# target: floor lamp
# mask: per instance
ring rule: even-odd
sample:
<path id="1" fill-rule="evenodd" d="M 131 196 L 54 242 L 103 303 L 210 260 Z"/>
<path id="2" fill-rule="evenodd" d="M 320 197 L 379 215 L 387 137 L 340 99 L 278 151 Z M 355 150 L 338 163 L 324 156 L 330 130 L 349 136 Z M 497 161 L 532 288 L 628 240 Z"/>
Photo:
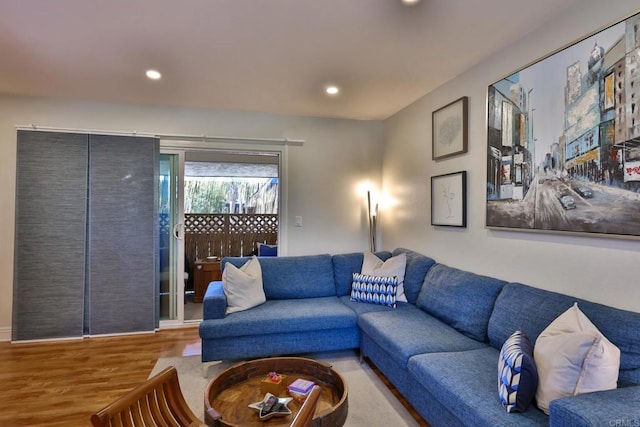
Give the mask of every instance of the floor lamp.
<path id="1" fill-rule="evenodd" d="M 369 222 L 370 251 L 375 253 L 376 249 L 376 223 L 378 207 L 377 202 L 372 210 L 371 200 L 371 196 L 370 191 L 367 191 L 367 202 Z"/>

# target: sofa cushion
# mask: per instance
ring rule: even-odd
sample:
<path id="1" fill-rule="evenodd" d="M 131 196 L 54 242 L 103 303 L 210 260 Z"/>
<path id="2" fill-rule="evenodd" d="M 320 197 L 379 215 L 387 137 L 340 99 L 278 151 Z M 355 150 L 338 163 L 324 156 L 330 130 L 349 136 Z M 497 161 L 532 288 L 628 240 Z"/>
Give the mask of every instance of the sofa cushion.
<path id="1" fill-rule="evenodd" d="M 260 258 L 264 291 L 267 299 L 318 298 L 316 297 L 336 296 L 332 259 L 330 255 L 325 254 L 321 255 L 315 255 Z M 227 257 L 222 260 L 223 269 L 228 261 L 237 266 L 241 265 L 246 261 L 247 257 Z"/>
<path id="2" fill-rule="evenodd" d="M 620 350 L 608 341 L 579 309 L 579 305 L 575 304 L 550 324 L 539 336 L 534 350 L 535 360 L 539 370 L 540 384 L 536 394 L 537 406 L 545 412 L 549 414 L 549 402 L 555 399 L 579 394 L 613 389 L 617 388 L 620 354 Z"/>
<path id="3" fill-rule="evenodd" d="M 336 286 L 336 294 L 339 296 L 350 295 L 352 280 L 352 274 L 361 272 L 363 261 L 363 252 L 358 253 L 338 254 L 332 256 L 335 286 Z M 383 261 L 391 257 L 391 252 L 376 252 L 375 255 Z"/>
<path id="4" fill-rule="evenodd" d="M 393 257 L 403 253 L 406 254 L 406 267 L 404 281 L 404 292 L 408 302 L 415 304 L 419 293 L 423 285 L 425 277 L 430 268 L 437 263 L 434 260 L 419 253 L 405 248 L 397 248 L 392 253 Z"/>
<path id="5" fill-rule="evenodd" d="M 529 338 L 522 331 L 516 331 L 505 342 L 500 352 L 498 362 L 498 390 L 501 402 L 507 412 L 523 412 L 529 407 L 536 393 L 538 385 L 538 374 L 533 355 L 533 346 Z"/>
<path id="6" fill-rule="evenodd" d="M 222 274 L 222 281 L 227 303 L 226 314 L 232 313 L 249 309 L 266 302 L 266 298 L 263 290 L 261 269 L 258 259 L 254 256 L 239 268 L 232 264 L 227 265 Z"/>
<path id="7" fill-rule="evenodd" d="M 490 345 L 498 350 L 514 330 L 521 329 L 527 334 L 534 343 L 541 332 L 556 318 L 577 301 L 581 310 L 607 339 L 620 349 L 621 353 L 620 362 L 619 385 L 627 385 L 640 384 L 640 313 L 631 312 L 590 302 L 577 298 L 548 291 L 517 283 L 506 284 L 497 299 L 489 323 L 488 329 Z"/>
<path id="8" fill-rule="evenodd" d="M 544 413 L 532 405 L 527 411 L 518 413 L 507 413 L 504 409 L 496 392 L 496 368 L 498 361 L 499 351 L 491 347 L 480 349 L 460 352 L 440 353 L 430 353 L 417 355 L 409 359 L 408 366 L 409 373 L 431 394 L 443 405 L 454 410 L 459 419 L 471 425 L 482 426 L 539 426 L 548 424 L 548 418 Z"/>
<path id="9" fill-rule="evenodd" d="M 487 345 L 465 336 L 453 328 L 412 305 L 407 304 L 403 309 L 399 309 L 364 313 L 358 317 L 358 323 L 363 333 L 367 334 L 376 344 L 388 351 L 390 357 L 394 358 L 399 365 L 404 367 L 411 356 L 427 352 L 440 352 L 457 351 L 481 348 Z M 494 392 L 495 390 L 495 368 L 498 359 L 493 367 L 494 377 Z"/>
<path id="10" fill-rule="evenodd" d="M 549 427 L 580 426 L 618 426 L 622 427 L 631 426 L 640 426 L 640 385 L 601 392 L 588 393 L 575 396 L 557 399 L 550 403 L 549 422 Z"/>
<path id="11" fill-rule="evenodd" d="M 396 302 L 396 309 L 388 306 L 382 305 L 371 304 L 364 302 L 351 301 L 350 296 L 342 296 L 338 299 L 345 305 L 354 311 L 358 315 L 371 312 L 394 310 L 399 310 L 405 308 L 409 308 L 416 309 L 413 305 L 408 303 Z"/>
<path id="12" fill-rule="evenodd" d="M 483 342 L 487 340 L 487 328 L 496 298 L 506 282 L 491 277 L 479 275 L 440 264 L 436 264 L 428 272 L 416 303 L 417 306 L 455 328 L 467 336 Z M 506 341 L 506 336 L 498 348 Z M 510 331 L 515 331 L 517 327 Z"/>
<path id="13" fill-rule="evenodd" d="M 398 284 L 398 278 L 395 276 L 391 277 L 373 276 L 357 273 L 353 273 L 353 278 L 352 289 L 350 298 L 352 301 L 363 302 L 388 306 L 394 308 L 396 307 L 396 303 Z"/>
<path id="14" fill-rule="evenodd" d="M 395 277 L 397 280 L 396 295 L 396 300 L 402 302 L 407 302 L 403 287 L 406 265 L 406 254 L 401 254 L 392 257 L 384 261 L 380 259 L 374 254 L 370 252 L 365 252 L 364 254 L 361 274 L 370 276 L 391 277 Z"/>
<path id="15" fill-rule="evenodd" d="M 268 300 L 263 304 L 248 310 L 227 315 L 224 319 L 205 320 L 201 323 L 200 334 L 202 339 L 226 338 L 236 336 L 245 336 L 258 334 L 265 330 L 274 333 L 281 331 L 291 332 L 336 329 L 356 327 L 356 316 L 354 312 L 339 301 L 337 297 L 324 297 L 320 298 L 310 298 L 295 300 Z"/>

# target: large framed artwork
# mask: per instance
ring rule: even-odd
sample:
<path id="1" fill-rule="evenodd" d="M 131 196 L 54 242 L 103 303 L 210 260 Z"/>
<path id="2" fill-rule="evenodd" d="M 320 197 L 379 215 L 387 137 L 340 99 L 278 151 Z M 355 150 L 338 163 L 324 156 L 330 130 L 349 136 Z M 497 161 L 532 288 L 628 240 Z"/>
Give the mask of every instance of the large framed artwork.
<path id="1" fill-rule="evenodd" d="M 457 172 L 431 177 L 431 225 L 443 226 L 466 227 L 467 216 L 466 213 L 467 209 L 466 194 L 467 187 L 466 178 L 466 171 Z"/>
<path id="2" fill-rule="evenodd" d="M 595 234 L 612 237 L 640 237 L 640 102 L 640 14 L 636 14 L 554 53 L 488 86 L 486 227 L 521 230 Z"/>
<path id="3" fill-rule="evenodd" d="M 432 113 L 432 160 L 439 160 L 467 152 L 467 148 L 468 130 L 467 126 L 468 106 L 468 97 L 462 97 L 454 101 L 437 110 Z"/>

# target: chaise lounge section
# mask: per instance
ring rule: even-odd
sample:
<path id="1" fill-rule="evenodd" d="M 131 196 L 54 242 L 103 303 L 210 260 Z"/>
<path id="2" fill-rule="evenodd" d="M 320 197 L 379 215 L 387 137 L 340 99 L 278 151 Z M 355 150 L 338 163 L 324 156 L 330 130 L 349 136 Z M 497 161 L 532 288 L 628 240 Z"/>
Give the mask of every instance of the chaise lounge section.
<path id="1" fill-rule="evenodd" d="M 341 302 L 336 292 L 332 255 L 323 254 L 310 256 L 260 258 L 263 286 L 267 302 L 252 309 L 225 315 L 227 304 L 222 282 L 212 282 L 207 289 L 204 300 L 203 321 L 200 325 L 200 335 L 202 339 L 202 361 L 249 358 L 330 350 L 359 348 L 359 333 L 356 313 Z M 222 262 L 222 268 L 230 262 L 240 268 L 249 258 L 224 258 Z"/>
<path id="2" fill-rule="evenodd" d="M 341 349 L 357 349 L 377 366 L 380 370 L 431 425 L 524 426 L 640 425 L 640 313 L 625 311 L 560 294 L 452 268 L 411 250 L 398 249 L 375 254 L 383 261 L 405 255 L 404 292 L 408 302 L 397 302 L 396 307 L 352 301 L 350 297 L 353 273 L 360 273 L 363 263 L 364 253 L 268 258 L 259 258 L 266 302 L 248 310 L 226 314 L 227 304 L 222 282 L 212 282 L 206 293 L 204 303 L 204 319 L 200 326 L 203 361 L 238 359 Z M 552 400 L 548 416 L 533 403 L 525 412 L 508 413 L 501 403 L 498 393 L 498 362 L 503 344 L 517 329 L 526 333 L 533 343 L 547 326 L 576 302 L 587 317 L 620 351 L 618 389 L 578 395 Z M 223 260 L 223 268 L 227 261 L 238 267 L 247 262 L 247 258 L 228 258 Z"/>

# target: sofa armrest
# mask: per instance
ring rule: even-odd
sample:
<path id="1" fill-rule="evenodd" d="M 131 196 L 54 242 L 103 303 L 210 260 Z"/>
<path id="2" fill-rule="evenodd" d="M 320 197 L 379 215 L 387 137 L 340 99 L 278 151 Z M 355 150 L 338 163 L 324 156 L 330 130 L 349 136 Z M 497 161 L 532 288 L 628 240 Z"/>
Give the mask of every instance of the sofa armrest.
<path id="1" fill-rule="evenodd" d="M 212 319 L 220 319 L 224 318 L 226 314 L 227 302 L 223 287 L 223 281 L 215 281 L 210 283 L 206 291 L 203 301 L 203 320 Z"/>
<path id="2" fill-rule="evenodd" d="M 573 427 L 586 426 L 640 426 L 640 386 L 630 386 L 607 391 L 588 393 L 570 397 L 553 400 L 550 404 L 550 426 L 569 426 Z"/>

